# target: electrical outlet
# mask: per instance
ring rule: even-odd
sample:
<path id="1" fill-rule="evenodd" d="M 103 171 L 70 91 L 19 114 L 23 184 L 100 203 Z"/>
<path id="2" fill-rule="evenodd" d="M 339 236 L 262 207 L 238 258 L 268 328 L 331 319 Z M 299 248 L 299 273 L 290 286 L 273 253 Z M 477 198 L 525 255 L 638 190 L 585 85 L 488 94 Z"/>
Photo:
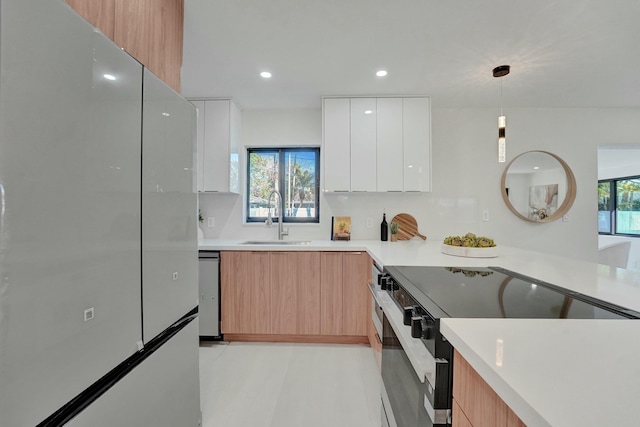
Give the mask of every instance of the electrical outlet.
<path id="1" fill-rule="evenodd" d="M 84 310 L 84 321 L 86 322 L 93 319 L 95 315 L 94 312 L 94 307 L 87 308 L 89 309 Z"/>
<path id="2" fill-rule="evenodd" d="M 207 225 L 210 229 L 211 228 L 215 227 L 215 218 L 213 217 L 207 217 Z"/>
<path id="3" fill-rule="evenodd" d="M 568 215 L 564 215 L 562 218 L 563 223 L 564 222 L 568 222 L 569 221 L 569 217 Z"/>
<path id="4" fill-rule="evenodd" d="M 373 219 L 371 218 L 367 218 L 366 221 L 366 227 L 369 228 L 373 228 Z"/>
<path id="5" fill-rule="evenodd" d="M 489 214 L 489 210 L 487 209 L 483 209 L 482 214 L 482 219 L 484 222 L 488 222 L 490 217 Z"/>

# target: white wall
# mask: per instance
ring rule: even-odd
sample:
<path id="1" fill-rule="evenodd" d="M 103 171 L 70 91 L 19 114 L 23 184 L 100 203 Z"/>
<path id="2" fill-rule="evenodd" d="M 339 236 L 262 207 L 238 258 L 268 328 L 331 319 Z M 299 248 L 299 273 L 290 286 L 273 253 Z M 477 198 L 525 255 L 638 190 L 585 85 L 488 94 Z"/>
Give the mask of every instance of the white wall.
<path id="1" fill-rule="evenodd" d="M 640 143 L 640 109 L 508 109 L 507 148 L 507 161 L 527 150 L 546 150 L 561 156 L 573 170 L 577 181 L 577 195 L 567 222 L 529 223 L 516 218 L 503 204 L 499 186 L 504 165 L 497 162 L 497 134 L 496 123 L 497 109 L 448 109 L 434 108 L 432 114 L 433 192 L 425 194 L 321 194 L 321 224 L 290 224 L 290 239 L 329 239 L 331 216 L 351 215 L 352 219 L 352 235 L 354 239 L 377 239 L 383 210 L 387 212 L 388 221 L 397 213 L 407 212 L 416 217 L 420 231 L 430 239 L 439 241 L 448 235 L 472 232 L 494 238 L 498 244 L 528 248 L 593 261 L 597 260 L 597 149 L 600 144 L 627 144 Z M 248 146 L 273 145 L 321 145 L 321 110 L 248 110 L 243 115 L 243 145 Z M 200 204 L 206 216 L 215 216 L 216 228 L 203 228 L 207 238 L 276 238 L 276 228 L 267 229 L 261 224 L 243 224 L 243 197 L 231 195 L 200 195 Z M 490 220 L 484 223 L 480 217 L 483 209 L 489 210 Z M 374 218 L 374 228 L 366 229 L 366 218 Z"/>

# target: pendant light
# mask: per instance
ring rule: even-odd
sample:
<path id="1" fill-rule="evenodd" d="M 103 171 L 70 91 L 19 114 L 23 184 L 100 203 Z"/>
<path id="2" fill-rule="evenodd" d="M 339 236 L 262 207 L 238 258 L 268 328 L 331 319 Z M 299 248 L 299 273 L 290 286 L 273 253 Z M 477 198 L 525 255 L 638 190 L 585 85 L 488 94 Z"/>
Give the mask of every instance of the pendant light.
<path id="1" fill-rule="evenodd" d="M 498 118 L 498 162 L 506 162 L 506 117 L 503 113 L 502 106 L 502 78 L 500 81 L 501 86 L 500 97 L 500 114 Z M 510 65 L 501 65 L 493 69 L 493 76 L 497 78 L 503 77 L 509 74 L 510 70 Z"/>

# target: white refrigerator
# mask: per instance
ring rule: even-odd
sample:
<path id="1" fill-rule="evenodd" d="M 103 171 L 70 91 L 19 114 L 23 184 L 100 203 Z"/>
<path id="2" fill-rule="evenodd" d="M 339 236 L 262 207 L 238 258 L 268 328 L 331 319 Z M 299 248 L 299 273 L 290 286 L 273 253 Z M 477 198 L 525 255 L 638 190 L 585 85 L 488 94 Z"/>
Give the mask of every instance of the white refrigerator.
<path id="1" fill-rule="evenodd" d="M 0 426 L 199 426 L 200 419 L 198 366 L 197 273 L 197 199 L 194 183 L 194 108 L 78 15 L 61 0 L 0 0 Z"/>

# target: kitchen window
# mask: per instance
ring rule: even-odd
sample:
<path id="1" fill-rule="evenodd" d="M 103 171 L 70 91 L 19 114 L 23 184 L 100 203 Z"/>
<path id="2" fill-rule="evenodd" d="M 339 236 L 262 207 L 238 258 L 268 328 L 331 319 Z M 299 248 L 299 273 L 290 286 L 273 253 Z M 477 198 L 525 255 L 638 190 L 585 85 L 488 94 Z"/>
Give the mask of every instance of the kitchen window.
<path id="1" fill-rule="evenodd" d="M 247 153 L 247 222 L 265 222 L 269 208 L 274 220 L 280 217 L 281 203 L 277 195 L 271 193 L 276 190 L 281 194 L 284 200 L 284 223 L 319 223 L 319 147 L 282 147 L 280 148 L 248 148 Z"/>
<path id="2" fill-rule="evenodd" d="M 598 230 L 600 234 L 624 235 L 629 236 L 640 236 L 640 176 L 629 177 L 603 180 L 598 181 Z"/>

